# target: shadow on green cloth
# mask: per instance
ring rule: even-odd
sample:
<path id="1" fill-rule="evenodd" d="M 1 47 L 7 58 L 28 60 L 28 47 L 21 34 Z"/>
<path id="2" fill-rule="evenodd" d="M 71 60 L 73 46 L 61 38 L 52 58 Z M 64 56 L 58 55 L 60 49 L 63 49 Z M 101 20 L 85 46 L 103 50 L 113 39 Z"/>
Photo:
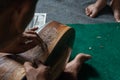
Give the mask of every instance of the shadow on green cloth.
<path id="1" fill-rule="evenodd" d="M 78 75 L 79 75 L 78 78 L 78 80 L 88 80 L 90 78 L 99 78 L 99 74 L 96 69 L 91 66 L 92 65 L 87 64 L 83 64 L 83 65 Z"/>
<path id="2" fill-rule="evenodd" d="M 76 36 L 74 45 L 72 54 L 70 60 L 72 60 L 78 53 L 83 52 L 81 53 L 86 53 L 92 55 L 92 59 L 91 59 L 84 64 L 79 74 L 79 80 L 120 80 L 120 23 L 104 23 L 102 24 L 71 24 L 67 25 L 70 26 L 74 28 L 76 32 Z"/>

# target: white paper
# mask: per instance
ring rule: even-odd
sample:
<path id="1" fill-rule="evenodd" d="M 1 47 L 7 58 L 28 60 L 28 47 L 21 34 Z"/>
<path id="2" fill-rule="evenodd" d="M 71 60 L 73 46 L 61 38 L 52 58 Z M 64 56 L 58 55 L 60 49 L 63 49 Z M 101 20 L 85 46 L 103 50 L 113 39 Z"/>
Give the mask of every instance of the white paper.
<path id="1" fill-rule="evenodd" d="M 38 30 L 36 30 L 37 34 L 44 26 L 43 26 L 46 22 L 46 15 L 48 14 L 44 13 L 35 13 L 33 18 L 27 28 L 28 29 L 36 27 L 38 27 Z"/>

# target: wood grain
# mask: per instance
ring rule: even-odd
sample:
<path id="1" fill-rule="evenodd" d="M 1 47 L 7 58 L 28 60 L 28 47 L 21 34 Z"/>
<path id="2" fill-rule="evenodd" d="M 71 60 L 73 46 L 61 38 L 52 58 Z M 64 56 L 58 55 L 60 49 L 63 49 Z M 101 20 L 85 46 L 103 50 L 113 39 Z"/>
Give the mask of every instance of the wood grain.
<path id="1" fill-rule="evenodd" d="M 43 46 L 46 48 L 41 47 L 40 43 L 33 48 L 23 53 L 21 53 L 18 55 L 9 55 L 9 53 L 0 53 L 0 80 L 21 80 L 25 75 L 25 70 L 23 66 L 23 65 L 25 61 L 29 61 L 33 63 L 35 60 L 39 60 L 43 62 L 46 65 L 51 67 L 51 75 L 50 73 L 51 80 L 53 80 L 57 77 L 59 76 L 59 75 L 63 70 L 69 58 L 72 48 L 74 40 L 75 34 L 75 30 L 67 26 L 62 24 L 55 21 L 53 21 L 48 23 L 47 23 L 43 29 L 38 33 L 39 37 L 43 40 Z M 45 49 L 47 50 L 42 50 Z"/>

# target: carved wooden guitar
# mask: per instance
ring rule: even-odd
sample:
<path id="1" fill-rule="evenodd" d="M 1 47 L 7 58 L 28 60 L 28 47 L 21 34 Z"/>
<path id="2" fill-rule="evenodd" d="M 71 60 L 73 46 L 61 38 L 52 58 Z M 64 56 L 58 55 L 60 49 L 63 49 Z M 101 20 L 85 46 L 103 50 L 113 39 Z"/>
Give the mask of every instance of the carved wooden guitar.
<path id="1" fill-rule="evenodd" d="M 47 23 L 43 29 L 38 33 L 38 37 L 39 37 L 40 44 L 39 44 L 35 47 L 25 52 L 18 55 L 14 55 L 2 56 L 0 53 L 0 80 L 20 80 L 25 79 L 25 70 L 23 66 L 23 65 L 25 61 L 29 61 L 32 62 L 34 67 L 37 67 L 37 65 L 36 61 L 40 61 L 44 64 L 48 66 L 50 66 L 50 71 L 49 75 L 51 79 L 51 80 L 55 80 L 60 74 L 64 69 L 67 62 L 68 62 L 73 45 L 75 34 L 75 33 L 74 29 L 62 24 L 55 21 L 54 21 Z"/>

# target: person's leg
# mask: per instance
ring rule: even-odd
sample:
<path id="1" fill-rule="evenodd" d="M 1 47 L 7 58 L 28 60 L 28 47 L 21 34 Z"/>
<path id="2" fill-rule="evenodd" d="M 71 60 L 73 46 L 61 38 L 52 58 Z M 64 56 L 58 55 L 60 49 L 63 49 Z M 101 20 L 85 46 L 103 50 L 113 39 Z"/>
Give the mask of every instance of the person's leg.
<path id="1" fill-rule="evenodd" d="M 77 80 L 77 75 L 83 63 L 87 60 L 91 58 L 91 56 L 86 54 L 78 54 L 75 58 L 75 59 L 68 63 L 67 64 L 64 71 L 62 73 L 60 77 L 59 75 L 59 78 L 55 80 Z M 38 68 L 36 68 L 32 67 L 32 63 L 28 62 L 25 62 L 24 66 L 25 68 L 27 80 L 50 80 L 49 77 L 49 70 L 51 68 L 44 65 L 40 62 L 38 66 Z"/>
<path id="2" fill-rule="evenodd" d="M 96 17 L 96 16 L 100 10 L 104 8 L 107 4 L 107 0 L 97 0 L 96 2 L 88 6 L 85 10 L 86 15 L 93 18 Z"/>
<path id="3" fill-rule="evenodd" d="M 120 22 L 120 0 L 112 0 L 111 2 L 111 6 L 113 10 L 115 20 L 118 22 Z"/>
<path id="4" fill-rule="evenodd" d="M 61 76 L 56 80 L 77 80 L 77 75 L 82 66 L 83 63 L 87 60 L 91 58 L 91 56 L 86 54 L 79 54 L 75 57 L 76 58 L 67 64 L 65 69 Z"/>

